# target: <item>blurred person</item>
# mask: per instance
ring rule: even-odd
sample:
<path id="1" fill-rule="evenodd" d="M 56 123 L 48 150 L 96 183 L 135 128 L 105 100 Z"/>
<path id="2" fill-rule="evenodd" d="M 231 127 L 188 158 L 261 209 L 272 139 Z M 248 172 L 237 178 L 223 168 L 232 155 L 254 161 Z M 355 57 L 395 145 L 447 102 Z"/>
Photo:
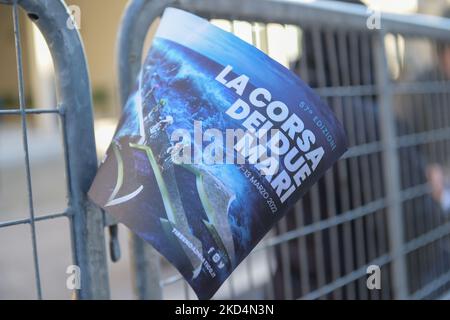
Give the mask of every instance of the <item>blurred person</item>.
<path id="1" fill-rule="evenodd" d="M 335 280 L 334 267 L 339 270 L 338 279 L 349 272 L 363 267 L 377 257 L 389 253 L 388 225 L 387 212 L 384 208 L 377 213 L 371 213 L 362 219 L 362 230 L 357 231 L 356 221 L 346 222 L 347 228 L 341 224 L 337 225 L 333 237 L 331 228 L 320 229 L 316 235 L 312 234 L 303 237 L 306 252 L 301 252 L 298 238 L 275 247 L 276 268 L 273 279 L 275 299 L 286 299 L 286 292 L 291 291 L 293 299 L 297 298 Z M 344 171 L 336 165 L 331 169 L 334 183 L 334 203 L 328 203 L 326 180 L 322 178 L 317 184 L 319 205 L 311 191 L 301 199 L 303 226 L 319 222 L 314 217 L 313 210 L 321 221 L 329 218 L 328 213 L 333 211 L 338 215 L 364 204 L 363 200 L 362 181 L 367 178 L 372 184 L 375 178 L 371 172 L 362 172 L 360 159 L 353 160 L 358 162 L 356 173 L 351 163 L 350 159 L 342 160 Z M 358 57 L 360 74 L 354 78 L 362 79 L 363 63 L 370 70 L 369 83 L 357 83 L 352 79 L 352 85 L 375 85 L 374 47 L 371 41 L 368 50 L 364 51 L 359 44 L 355 50 L 347 36 L 346 45 L 347 57 L 339 56 L 343 52 L 337 51 L 338 66 L 332 66 L 327 52 L 327 33 L 320 30 L 320 39 L 324 61 L 320 67 L 317 58 L 317 49 L 313 49 L 313 32 L 305 28 L 303 35 L 305 44 L 302 55 L 307 71 L 301 69 L 301 60 L 295 61 L 293 69 L 302 76 L 307 73 L 309 85 L 313 87 L 325 86 L 329 87 L 336 86 L 332 80 L 336 75 L 331 71 L 337 69 L 340 76 L 345 72 L 354 77 L 355 55 Z M 345 130 L 357 136 L 361 135 L 370 136 L 367 128 L 371 121 L 373 138 L 357 143 L 360 137 L 351 137 L 356 144 L 380 141 L 378 109 L 375 96 L 357 97 L 339 98 L 343 106 L 343 124 Z M 435 227 L 434 221 L 441 221 L 436 217 L 442 215 L 440 207 L 431 195 L 426 194 L 408 203 L 403 203 L 403 222 L 405 226 L 405 241 L 409 241 Z M 407 257 L 408 285 L 409 292 L 413 292 L 421 288 L 443 270 L 438 270 L 432 265 L 438 263 L 442 267 L 448 266 L 448 260 L 442 257 L 446 254 L 439 247 L 437 256 L 424 258 L 415 251 Z M 402 190 L 427 183 L 427 159 L 416 146 L 399 150 L 400 174 Z M 366 286 L 366 274 L 357 281 L 337 290 L 339 294 L 325 294 L 325 298 L 359 299 L 372 297 Z M 296 230 L 299 226 L 295 210 L 293 209 L 277 227 L 276 234 L 280 236 L 283 232 Z M 398 137 L 407 133 L 410 129 L 404 118 L 398 116 L 396 123 Z M 378 175 L 381 180 L 381 197 L 385 196 L 383 180 L 383 168 L 381 153 L 375 153 L 369 156 L 377 159 L 380 164 Z M 367 249 L 371 240 L 376 242 L 376 257 L 369 257 Z M 380 222 L 370 226 L 366 221 L 376 214 Z M 361 246 L 364 251 L 364 262 L 358 261 L 358 250 Z M 356 116 L 363 114 L 364 124 L 358 123 Z M 394 275 L 383 273 L 382 277 L 388 278 Z M 350 51 L 354 54 L 352 61 L 348 61 L 350 56 Z M 342 1 L 363 4 L 356 0 Z M 321 67 L 325 76 L 318 76 Z M 378 200 L 372 193 L 370 201 Z M 289 262 L 286 266 L 286 250 L 288 254 Z M 338 42 L 336 33 L 332 33 L 336 42 Z M 345 202 L 346 192 L 351 196 Z M 368 34 L 359 33 L 360 39 Z M 390 293 L 380 295 L 389 298 Z M 357 194 L 361 201 L 353 198 Z M 358 239 L 355 235 L 362 231 Z M 391 288 L 381 288 L 387 292 Z M 301 261 L 306 256 L 308 261 Z M 411 177 L 412 172 L 416 173 Z"/>
<path id="2" fill-rule="evenodd" d="M 434 164 L 427 167 L 427 178 L 429 182 L 431 190 L 431 194 L 434 200 L 439 203 L 442 209 L 446 213 L 450 213 L 450 186 L 448 182 L 448 174 L 445 173 L 443 166 L 438 164 Z"/>
<path id="3" fill-rule="evenodd" d="M 448 214 L 450 211 L 450 186 L 448 182 L 450 178 L 445 167 L 441 164 L 435 163 L 427 166 L 427 177 L 431 190 L 431 194 L 434 200 L 441 205 L 442 210 Z M 434 67 L 432 67 L 419 76 L 417 80 L 421 82 L 426 81 L 450 81 L 450 43 L 438 43 L 437 48 L 438 64 Z M 448 19 L 450 19 L 450 9 L 448 9 L 443 16 Z"/>

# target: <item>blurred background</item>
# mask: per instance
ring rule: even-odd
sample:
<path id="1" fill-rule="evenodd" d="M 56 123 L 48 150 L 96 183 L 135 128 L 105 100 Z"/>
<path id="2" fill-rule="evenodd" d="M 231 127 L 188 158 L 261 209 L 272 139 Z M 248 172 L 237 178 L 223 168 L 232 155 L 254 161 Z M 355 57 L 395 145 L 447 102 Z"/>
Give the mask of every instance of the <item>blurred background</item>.
<path id="1" fill-rule="evenodd" d="M 355 33 L 345 31 L 346 21 L 342 21 L 343 43 L 338 32 L 308 25 L 265 24 L 252 21 L 212 19 L 213 23 L 262 49 L 279 62 L 295 71 L 324 97 L 346 127 L 354 155 L 349 154 L 307 198 L 265 240 L 278 239 L 280 245 L 272 245 L 251 255 L 217 294 L 216 298 L 293 298 L 366 299 L 393 298 L 390 263 L 382 260 L 390 242 L 386 225 L 389 221 L 383 204 L 364 215 L 356 209 L 375 204 L 384 195 L 380 149 L 375 148 L 381 134 L 377 129 L 376 94 L 370 91 L 375 79 L 372 39 L 363 32 Z M 450 201 L 447 190 L 450 143 L 449 125 L 450 61 L 447 45 L 422 37 L 404 37 L 399 34 L 389 34 L 385 39 L 389 77 L 398 85 L 423 82 L 424 92 L 410 92 L 407 85 L 395 97 L 393 106 L 397 118 L 397 135 L 404 138 L 399 151 L 401 189 L 409 191 L 402 205 L 405 242 L 438 232 L 442 235 L 408 252 L 406 259 L 407 278 L 409 295 L 422 292 L 421 298 L 445 297 L 450 287 L 448 251 L 449 233 L 446 214 Z M 95 120 L 95 133 L 98 158 L 104 154 L 114 132 L 121 110 L 117 77 L 116 58 L 117 35 L 127 0 L 66 0 L 66 5 L 76 5 L 80 10 L 80 31 L 85 48 L 90 74 Z M 35 214 L 63 212 L 67 205 L 64 160 L 60 123 L 52 114 L 27 115 Z M 28 218 L 28 207 L 20 115 L 0 116 L 0 222 Z M 0 230 L 0 299 L 36 299 L 29 225 L 23 224 Z M 21 26 L 26 104 L 35 108 L 53 108 L 57 106 L 53 65 L 45 40 L 29 18 L 21 11 Z M 66 288 L 66 267 L 72 263 L 69 223 L 66 219 L 45 220 L 37 224 L 39 260 L 45 299 L 70 299 L 73 293 Z M 0 4 L 0 111 L 18 108 L 18 84 L 11 6 Z M 128 230 L 119 225 L 119 238 L 122 254 L 118 262 L 109 264 L 111 295 L 112 299 L 133 299 Z M 446 16 L 450 7 L 450 0 L 415 0 L 377 1 L 365 0 L 358 5 L 375 6 L 383 11 L 407 15 L 418 13 L 435 16 Z M 170 280 L 163 287 L 163 298 L 194 298 L 193 292 L 179 279 L 177 272 L 161 259 L 161 278 Z M 370 292 L 365 289 L 366 273 L 352 274 L 371 261 L 378 261 L 382 266 L 383 290 Z M 317 192 L 323 195 L 331 193 L 330 185 L 334 185 L 337 200 L 316 200 Z M 284 241 L 279 236 L 299 229 L 298 236 Z M 148 47 L 158 22 L 152 24 L 144 48 Z M 334 217 L 349 212 L 349 219 L 334 224 Z M 347 94 L 344 87 L 354 87 L 357 93 Z M 436 285 L 427 291 L 421 291 L 432 283 Z M 305 226 L 313 226 L 310 232 Z"/>

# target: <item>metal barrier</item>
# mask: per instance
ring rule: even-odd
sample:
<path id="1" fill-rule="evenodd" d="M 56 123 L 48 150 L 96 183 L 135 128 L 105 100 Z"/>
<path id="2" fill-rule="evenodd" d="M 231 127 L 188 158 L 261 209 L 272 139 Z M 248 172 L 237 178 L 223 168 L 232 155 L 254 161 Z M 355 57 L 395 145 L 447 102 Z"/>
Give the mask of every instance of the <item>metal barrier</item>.
<path id="1" fill-rule="evenodd" d="M 295 29 L 299 54 L 291 65 L 328 103 L 344 125 L 350 139 L 351 148 L 336 165 L 235 271 L 217 296 L 226 298 L 379 299 L 421 299 L 447 297 L 450 289 L 450 216 L 432 198 L 425 174 L 427 168 L 434 163 L 448 166 L 450 162 L 450 81 L 439 72 L 441 49 L 450 43 L 450 25 L 449 20 L 382 14 L 381 30 L 368 30 L 365 25 L 369 14 L 364 7 L 324 1 L 310 3 L 295 1 L 253 0 L 132 0 L 123 16 L 118 43 L 119 81 L 122 106 L 130 93 L 140 67 L 144 42 L 150 26 L 167 6 L 179 7 L 211 19 L 248 21 L 253 44 L 270 53 L 270 25 L 275 24 L 283 29 Z M 67 29 L 68 11 L 61 0 L 0 0 L 0 5 L 10 5 L 13 12 L 19 86 L 19 108 L 0 111 L 0 117 L 21 116 L 29 212 L 29 218 L 0 222 L 0 230 L 23 224 L 30 226 L 37 297 L 43 298 L 39 266 L 36 224 L 50 219 L 69 218 L 74 262 L 81 268 L 81 289 L 76 291 L 78 299 L 109 298 L 108 276 L 103 228 L 107 221 L 101 211 L 88 202 L 86 194 L 97 168 L 89 80 L 83 49 L 77 29 Z M 64 212 L 35 215 L 26 118 L 31 115 L 54 115 L 61 122 L 68 191 L 68 207 Z M 20 6 L 40 29 L 50 47 L 57 80 L 58 104 L 44 109 L 34 109 L 26 105 L 18 13 Z M 166 265 L 149 245 L 133 236 L 134 283 L 139 298 L 181 297 L 172 293 L 182 292 L 184 298 L 192 298 L 191 292 L 180 276 Z M 381 268 L 382 290 L 368 290 L 366 283 L 368 265 L 377 265 Z M 429 70 L 414 73 L 414 67 L 425 63 Z M 422 55 L 419 65 L 414 54 Z"/>
<path id="2" fill-rule="evenodd" d="M 70 18 L 67 7 L 62 1 L 48 0 L 1 0 L 0 5 L 11 5 L 14 22 L 14 32 L 16 48 L 19 96 L 20 106 L 12 110 L 0 110 L 0 117 L 19 114 L 21 118 L 24 153 L 25 157 L 29 214 L 29 218 L 11 221 L 0 221 L 0 232 L 5 228 L 21 224 L 30 224 L 37 297 L 40 299 L 45 297 L 41 285 L 37 239 L 36 224 L 42 221 L 59 218 L 69 218 L 72 246 L 73 263 L 81 268 L 81 288 L 75 292 L 78 299 L 97 299 L 109 297 L 109 288 L 103 227 L 104 223 L 103 213 L 87 201 L 86 193 L 97 170 L 97 161 L 94 136 L 90 84 L 84 52 L 78 31 L 67 27 L 67 22 Z M 34 210 L 32 181 L 30 166 L 27 124 L 27 115 L 48 114 L 57 116 L 62 128 L 68 195 L 68 209 L 61 213 L 36 216 Z M 25 95 L 22 59 L 21 36 L 19 28 L 19 8 L 22 8 L 41 31 L 50 49 L 54 64 L 58 97 L 58 106 L 49 106 L 45 109 L 34 109 L 25 104 Z"/>
<path id="3" fill-rule="evenodd" d="M 450 155 L 450 119 L 449 111 L 450 82 L 438 72 L 431 72 L 427 78 L 405 78 L 418 63 L 409 53 L 427 55 L 430 67 L 439 70 L 439 48 L 450 43 L 450 25 L 449 20 L 419 16 L 381 15 L 381 29 L 368 30 L 366 23 L 371 13 L 361 6 L 325 1 L 312 2 L 263 0 L 131 0 L 124 14 L 118 41 L 118 63 L 121 104 L 125 102 L 132 89 L 141 64 L 144 42 L 149 28 L 167 6 L 179 7 L 207 18 L 246 21 L 250 23 L 253 44 L 267 51 L 269 23 L 280 24 L 282 28 L 295 26 L 299 37 L 299 57 L 291 66 L 327 101 L 344 125 L 349 137 L 350 149 L 338 163 L 309 193 L 232 275 L 218 296 L 236 298 L 377 299 L 437 298 L 450 290 L 450 218 L 431 197 L 425 174 L 428 167 L 434 163 L 449 165 Z M 190 298 L 188 287 L 176 273 L 163 279 L 160 273 L 160 257 L 153 250 L 135 237 L 133 243 L 137 289 L 139 298 L 160 298 L 169 286 L 184 286 L 185 298 Z M 366 285 L 368 265 L 376 265 L 381 268 L 382 290 L 369 290 Z"/>

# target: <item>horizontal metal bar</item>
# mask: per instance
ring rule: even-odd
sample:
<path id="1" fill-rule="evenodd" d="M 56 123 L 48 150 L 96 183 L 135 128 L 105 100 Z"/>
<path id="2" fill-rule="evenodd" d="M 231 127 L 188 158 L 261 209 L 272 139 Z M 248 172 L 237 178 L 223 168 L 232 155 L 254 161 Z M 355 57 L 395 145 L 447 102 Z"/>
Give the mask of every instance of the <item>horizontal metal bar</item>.
<path id="1" fill-rule="evenodd" d="M 441 93 L 450 92 L 450 81 L 419 81 L 421 82 L 401 83 L 397 83 L 393 85 L 393 90 L 395 94 L 420 94 Z"/>
<path id="2" fill-rule="evenodd" d="M 34 222 L 54 219 L 62 217 L 68 217 L 70 216 L 69 211 L 68 211 L 61 213 L 51 214 L 35 217 Z M 10 221 L 0 222 L 0 228 L 3 228 L 18 225 L 31 223 L 31 219 L 27 218 L 28 219 L 22 219 Z"/>
<path id="3" fill-rule="evenodd" d="M 283 1 L 261 0 L 166 0 L 156 1 L 136 0 L 130 2 L 123 17 L 120 30 L 118 47 L 119 51 L 119 72 L 121 96 L 121 102 L 124 106 L 133 85 L 140 66 L 143 45 L 149 26 L 163 11 L 165 7 L 172 6 L 181 8 L 204 16 L 208 18 L 218 18 L 280 23 L 285 24 L 306 24 L 315 25 L 319 22 L 321 26 L 370 32 L 378 32 L 378 30 L 368 31 L 366 23 L 371 14 L 365 6 L 329 1 L 287 0 Z M 388 13 L 381 13 L 381 26 L 386 31 L 413 35 L 419 37 L 443 38 L 450 41 L 450 25 L 447 19 L 422 15 L 404 15 Z M 351 94 L 345 90 L 338 90 L 338 94 Z M 337 94 L 329 92 L 330 96 Z"/>
<path id="4" fill-rule="evenodd" d="M 418 249 L 438 240 L 443 237 L 450 234 L 450 222 L 447 223 L 428 232 L 410 241 L 404 245 L 403 254 L 407 254 Z"/>
<path id="5" fill-rule="evenodd" d="M 443 129 L 438 129 L 420 133 L 416 133 L 397 137 L 397 148 L 409 147 L 444 140 L 450 140 L 450 128 L 441 128 Z M 342 160 L 371 154 L 383 151 L 383 147 L 379 141 L 354 146 L 349 148 L 345 154 L 341 158 Z"/>
<path id="6" fill-rule="evenodd" d="M 393 94 L 426 94 L 450 92 L 450 81 L 420 81 L 422 82 L 400 83 L 392 84 Z M 356 85 L 354 86 L 341 86 L 319 87 L 314 88 L 315 92 L 322 97 L 336 97 L 369 96 L 379 94 L 377 87 L 374 85 Z"/>
<path id="7" fill-rule="evenodd" d="M 398 137 L 396 143 L 398 148 L 409 147 L 444 140 L 450 140 L 450 128 L 443 128 L 424 132 L 411 134 Z M 347 152 L 340 159 L 345 159 L 367 155 L 383 151 L 383 148 L 380 142 L 376 141 L 377 142 L 366 143 L 368 144 L 357 145 L 349 148 Z"/>
<path id="8" fill-rule="evenodd" d="M 450 300 L 450 291 L 448 291 L 440 297 L 439 300 Z"/>
<path id="9" fill-rule="evenodd" d="M 360 218 L 377 211 L 385 208 L 386 204 L 385 199 L 381 199 L 369 203 L 363 206 L 357 208 L 335 216 L 332 218 L 308 225 L 299 229 L 294 230 L 287 232 L 282 235 L 269 239 L 260 247 L 255 249 L 254 251 L 262 250 L 268 247 L 274 246 L 282 243 L 323 230 Z"/>
<path id="10" fill-rule="evenodd" d="M 398 137 L 396 142 L 397 148 L 408 147 L 439 141 L 444 140 L 450 140 L 450 128 L 443 128 L 424 132 L 411 134 Z M 379 141 L 354 146 L 349 148 L 345 154 L 340 159 L 345 159 L 367 155 L 383 151 L 383 147 Z"/>
<path id="11" fill-rule="evenodd" d="M 430 193 L 430 189 L 429 185 L 426 183 L 424 184 L 423 184 L 408 188 L 401 191 L 401 200 L 402 202 L 423 196 Z"/>
<path id="12" fill-rule="evenodd" d="M 325 220 L 294 230 L 287 232 L 282 235 L 267 240 L 262 246 L 255 249 L 255 251 L 264 249 L 270 246 L 274 246 L 284 242 L 292 240 L 299 237 L 304 236 L 323 230 L 360 218 L 386 207 L 386 203 L 385 199 L 380 199 L 335 216 L 332 218 Z M 404 201 L 427 194 L 428 189 L 428 185 L 424 184 L 410 188 L 401 191 L 401 200 Z"/>
<path id="13" fill-rule="evenodd" d="M 330 293 L 358 279 L 366 274 L 366 269 L 368 265 L 373 265 L 382 266 L 390 262 L 393 258 L 386 254 L 374 260 L 362 267 L 316 290 L 309 293 L 300 299 L 316 299 L 322 296 Z M 422 236 L 409 242 L 404 246 L 402 254 L 406 254 L 435 241 L 443 236 L 447 235 L 450 230 L 450 222 L 445 225 L 433 230 Z M 450 280 L 450 271 L 449 273 L 432 282 L 416 293 L 410 298 L 419 299 L 427 295 L 444 284 L 442 279 Z M 431 287 L 434 290 L 430 290 Z"/>
<path id="14" fill-rule="evenodd" d="M 268 247 L 280 244 L 286 241 L 331 227 L 363 216 L 362 212 L 357 216 L 353 214 L 352 217 L 349 217 L 351 210 L 341 216 L 346 216 L 344 221 L 337 222 L 336 219 L 331 219 L 297 230 L 299 232 L 288 232 L 289 237 L 282 236 L 273 238 L 254 250 L 253 252 L 264 249 Z M 407 254 L 429 244 L 450 233 L 450 222 L 445 225 L 437 228 L 417 238 L 410 241 L 403 246 L 402 254 Z M 365 266 L 340 278 L 325 286 L 306 295 L 301 299 L 316 299 L 337 289 L 363 276 L 366 272 L 366 266 Z M 428 185 L 424 184 L 419 186 L 413 187 L 402 191 L 402 201 L 407 200 L 424 195 L 428 192 Z M 183 280 L 182 275 L 176 275 L 163 279 L 160 283 L 162 287 L 167 286 Z M 381 266 L 391 261 L 390 255 L 384 255 L 376 259 L 367 265 L 373 264 Z M 367 214 L 376 210 L 366 210 Z M 380 206 L 377 210 L 382 208 L 379 202 L 378 206 Z M 331 223 L 326 223 L 331 221 Z"/>
<path id="15" fill-rule="evenodd" d="M 357 85 L 355 86 L 340 86 L 328 87 L 314 88 L 315 92 L 322 97 L 337 97 L 358 96 L 365 96 L 376 95 L 378 92 L 376 86 L 372 85 Z"/>
<path id="16" fill-rule="evenodd" d="M 42 289 L 40 277 L 39 257 L 37 245 L 37 238 L 35 224 L 34 203 L 33 196 L 29 150 L 28 142 L 26 114 L 24 111 L 26 107 L 25 102 L 25 90 L 23 66 L 23 60 L 20 27 L 18 5 L 18 0 L 13 0 L 13 20 L 14 36 L 16 53 L 18 88 L 19 108 L 20 108 L 22 136 L 22 145 L 24 152 L 25 167 L 29 215 L 30 223 L 31 239 L 33 258 L 35 277 L 37 296 L 38 300 L 42 299 Z"/>
<path id="17" fill-rule="evenodd" d="M 337 27 L 375 33 L 379 30 L 368 30 L 367 25 L 367 20 L 373 13 L 364 6 L 333 1 L 287 0 L 224 0 L 220 1 L 200 0 L 166 0 L 166 5 L 172 5 L 198 13 L 210 18 L 221 18 L 235 20 L 242 20 L 290 24 L 315 25 L 319 24 L 324 27 Z M 384 32 L 389 32 L 426 37 L 445 39 L 450 40 L 450 25 L 447 19 L 417 14 L 405 15 L 381 12 L 381 26 Z"/>
<path id="18" fill-rule="evenodd" d="M 335 290 L 340 288 L 362 277 L 367 274 L 367 266 L 372 265 L 382 266 L 387 264 L 392 260 L 388 253 L 375 259 L 369 263 L 362 267 L 356 270 L 349 273 L 342 277 L 337 279 L 329 284 L 326 285 L 305 295 L 300 298 L 302 300 L 311 300 L 319 298 L 334 291 Z"/>
<path id="19" fill-rule="evenodd" d="M 135 14 L 128 15 L 119 46 L 121 50 L 121 91 L 123 101 L 128 96 L 140 65 L 143 41 L 149 25 L 165 6 L 176 6 L 210 18 L 219 18 L 301 25 L 302 27 L 317 26 L 318 20 L 323 28 L 332 27 L 369 33 L 379 31 L 369 31 L 366 27 L 366 21 L 371 13 L 364 7 L 327 1 L 317 2 L 302 1 L 236 0 L 211 1 L 207 0 L 164 0 L 156 2 L 142 0 L 133 2 L 130 7 Z M 382 23 L 383 32 L 400 33 L 417 37 L 426 37 L 450 40 L 450 25 L 447 20 L 416 15 L 402 16 L 382 13 Z M 365 206 L 350 210 L 334 218 L 316 223 L 271 239 L 255 250 L 262 249 L 335 226 L 341 223 L 354 220 L 386 207 L 386 199 L 381 199 Z M 392 84 L 391 94 L 423 94 L 447 92 L 449 88 L 446 82 L 425 82 L 420 84 L 412 83 Z M 411 146 L 434 141 L 438 139 L 450 139 L 449 131 L 436 130 L 428 132 L 392 138 L 394 150 L 398 147 Z M 382 94 L 373 86 L 325 87 L 315 89 L 323 97 L 338 97 L 373 95 Z M 361 268 L 307 295 L 306 297 L 319 297 L 353 281 L 365 275 L 365 268 Z M 379 141 L 352 147 L 343 158 L 361 156 L 384 151 Z M 411 248 L 416 248 L 446 232 L 446 230 L 438 228 L 402 246 L 398 254 L 403 254 Z M 404 201 L 425 195 L 428 191 L 428 186 L 420 185 L 404 190 L 399 190 L 398 201 Z M 179 274 L 160 281 L 161 286 L 169 285 L 183 279 Z M 373 264 L 385 264 L 392 260 L 390 256 L 386 255 L 373 260 Z M 130 39 L 129 34 L 137 35 Z"/>
<path id="20" fill-rule="evenodd" d="M 410 296 L 411 299 L 416 300 L 422 299 L 435 291 L 450 281 L 450 271 L 449 271 L 438 278 L 426 284 L 425 286 L 418 290 Z"/>
<path id="21" fill-rule="evenodd" d="M 25 109 L 24 112 L 26 114 L 59 114 L 61 113 L 59 109 Z M 3 110 L 0 110 L 0 115 L 19 115 L 23 112 L 19 109 L 7 109 Z"/>
<path id="22" fill-rule="evenodd" d="M 372 154 L 379 152 L 383 150 L 382 144 L 378 141 L 370 143 L 354 146 L 349 148 L 345 154 L 340 158 L 342 159 L 347 159 L 349 158 Z"/>
<path id="23" fill-rule="evenodd" d="M 174 275 L 160 281 L 160 284 L 163 288 L 163 286 L 167 286 L 175 283 L 179 281 L 185 279 L 180 275 Z"/>
<path id="24" fill-rule="evenodd" d="M 419 145 L 438 141 L 443 140 L 450 140 L 450 128 L 444 128 L 440 129 L 432 130 L 424 132 L 401 136 L 397 138 L 397 148 L 407 147 Z"/>
<path id="25" fill-rule="evenodd" d="M 392 84 L 392 89 L 395 94 L 420 94 L 441 93 L 450 92 L 450 81 L 420 81 L 422 82 L 398 83 Z M 315 92 L 322 97 L 337 97 L 360 96 L 370 96 L 379 94 L 377 87 L 374 85 L 357 85 L 353 86 L 341 86 L 319 87 L 314 88 Z"/>

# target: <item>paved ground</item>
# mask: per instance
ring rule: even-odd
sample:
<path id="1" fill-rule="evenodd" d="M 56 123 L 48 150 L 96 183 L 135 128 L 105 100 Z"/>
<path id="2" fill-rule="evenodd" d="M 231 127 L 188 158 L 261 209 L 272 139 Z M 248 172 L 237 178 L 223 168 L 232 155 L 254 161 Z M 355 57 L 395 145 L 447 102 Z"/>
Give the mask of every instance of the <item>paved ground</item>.
<path id="1" fill-rule="evenodd" d="M 66 207 L 66 193 L 63 156 L 60 137 L 57 131 L 46 132 L 30 130 L 29 137 L 34 206 L 36 216 L 51 213 L 63 212 Z M 36 295 L 30 225 L 24 224 L 12 227 L 0 229 L 0 299 L 34 299 Z M 28 203 L 26 189 L 26 180 L 20 127 L 2 125 L 0 129 L 0 222 L 18 219 L 28 218 Z M 44 299 L 69 299 L 72 293 L 66 289 L 66 267 L 71 264 L 71 253 L 68 221 L 64 218 L 36 223 L 37 230 L 39 261 Z M 251 266 L 245 262 L 215 297 L 228 297 L 232 285 L 236 293 L 251 298 L 261 297 L 261 292 L 257 290 L 249 291 L 251 281 L 255 288 L 261 286 L 267 278 L 268 271 L 265 253 L 260 253 L 253 256 Z M 119 233 L 122 252 L 122 259 L 117 263 L 109 264 L 112 299 L 133 299 L 128 248 L 128 230 L 121 225 Z M 115 127 L 109 122 L 103 122 L 96 125 L 96 133 L 101 155 Z M 183 282 L 179 281 L 163 289 L 165 298 L 185 298 L 187 288 Z M 162 272 L 164 277 L 174 276 L 178 273 L 164 262 Z M 194 294 L 190 290 L 189 298 L 194 298 Z"/>

